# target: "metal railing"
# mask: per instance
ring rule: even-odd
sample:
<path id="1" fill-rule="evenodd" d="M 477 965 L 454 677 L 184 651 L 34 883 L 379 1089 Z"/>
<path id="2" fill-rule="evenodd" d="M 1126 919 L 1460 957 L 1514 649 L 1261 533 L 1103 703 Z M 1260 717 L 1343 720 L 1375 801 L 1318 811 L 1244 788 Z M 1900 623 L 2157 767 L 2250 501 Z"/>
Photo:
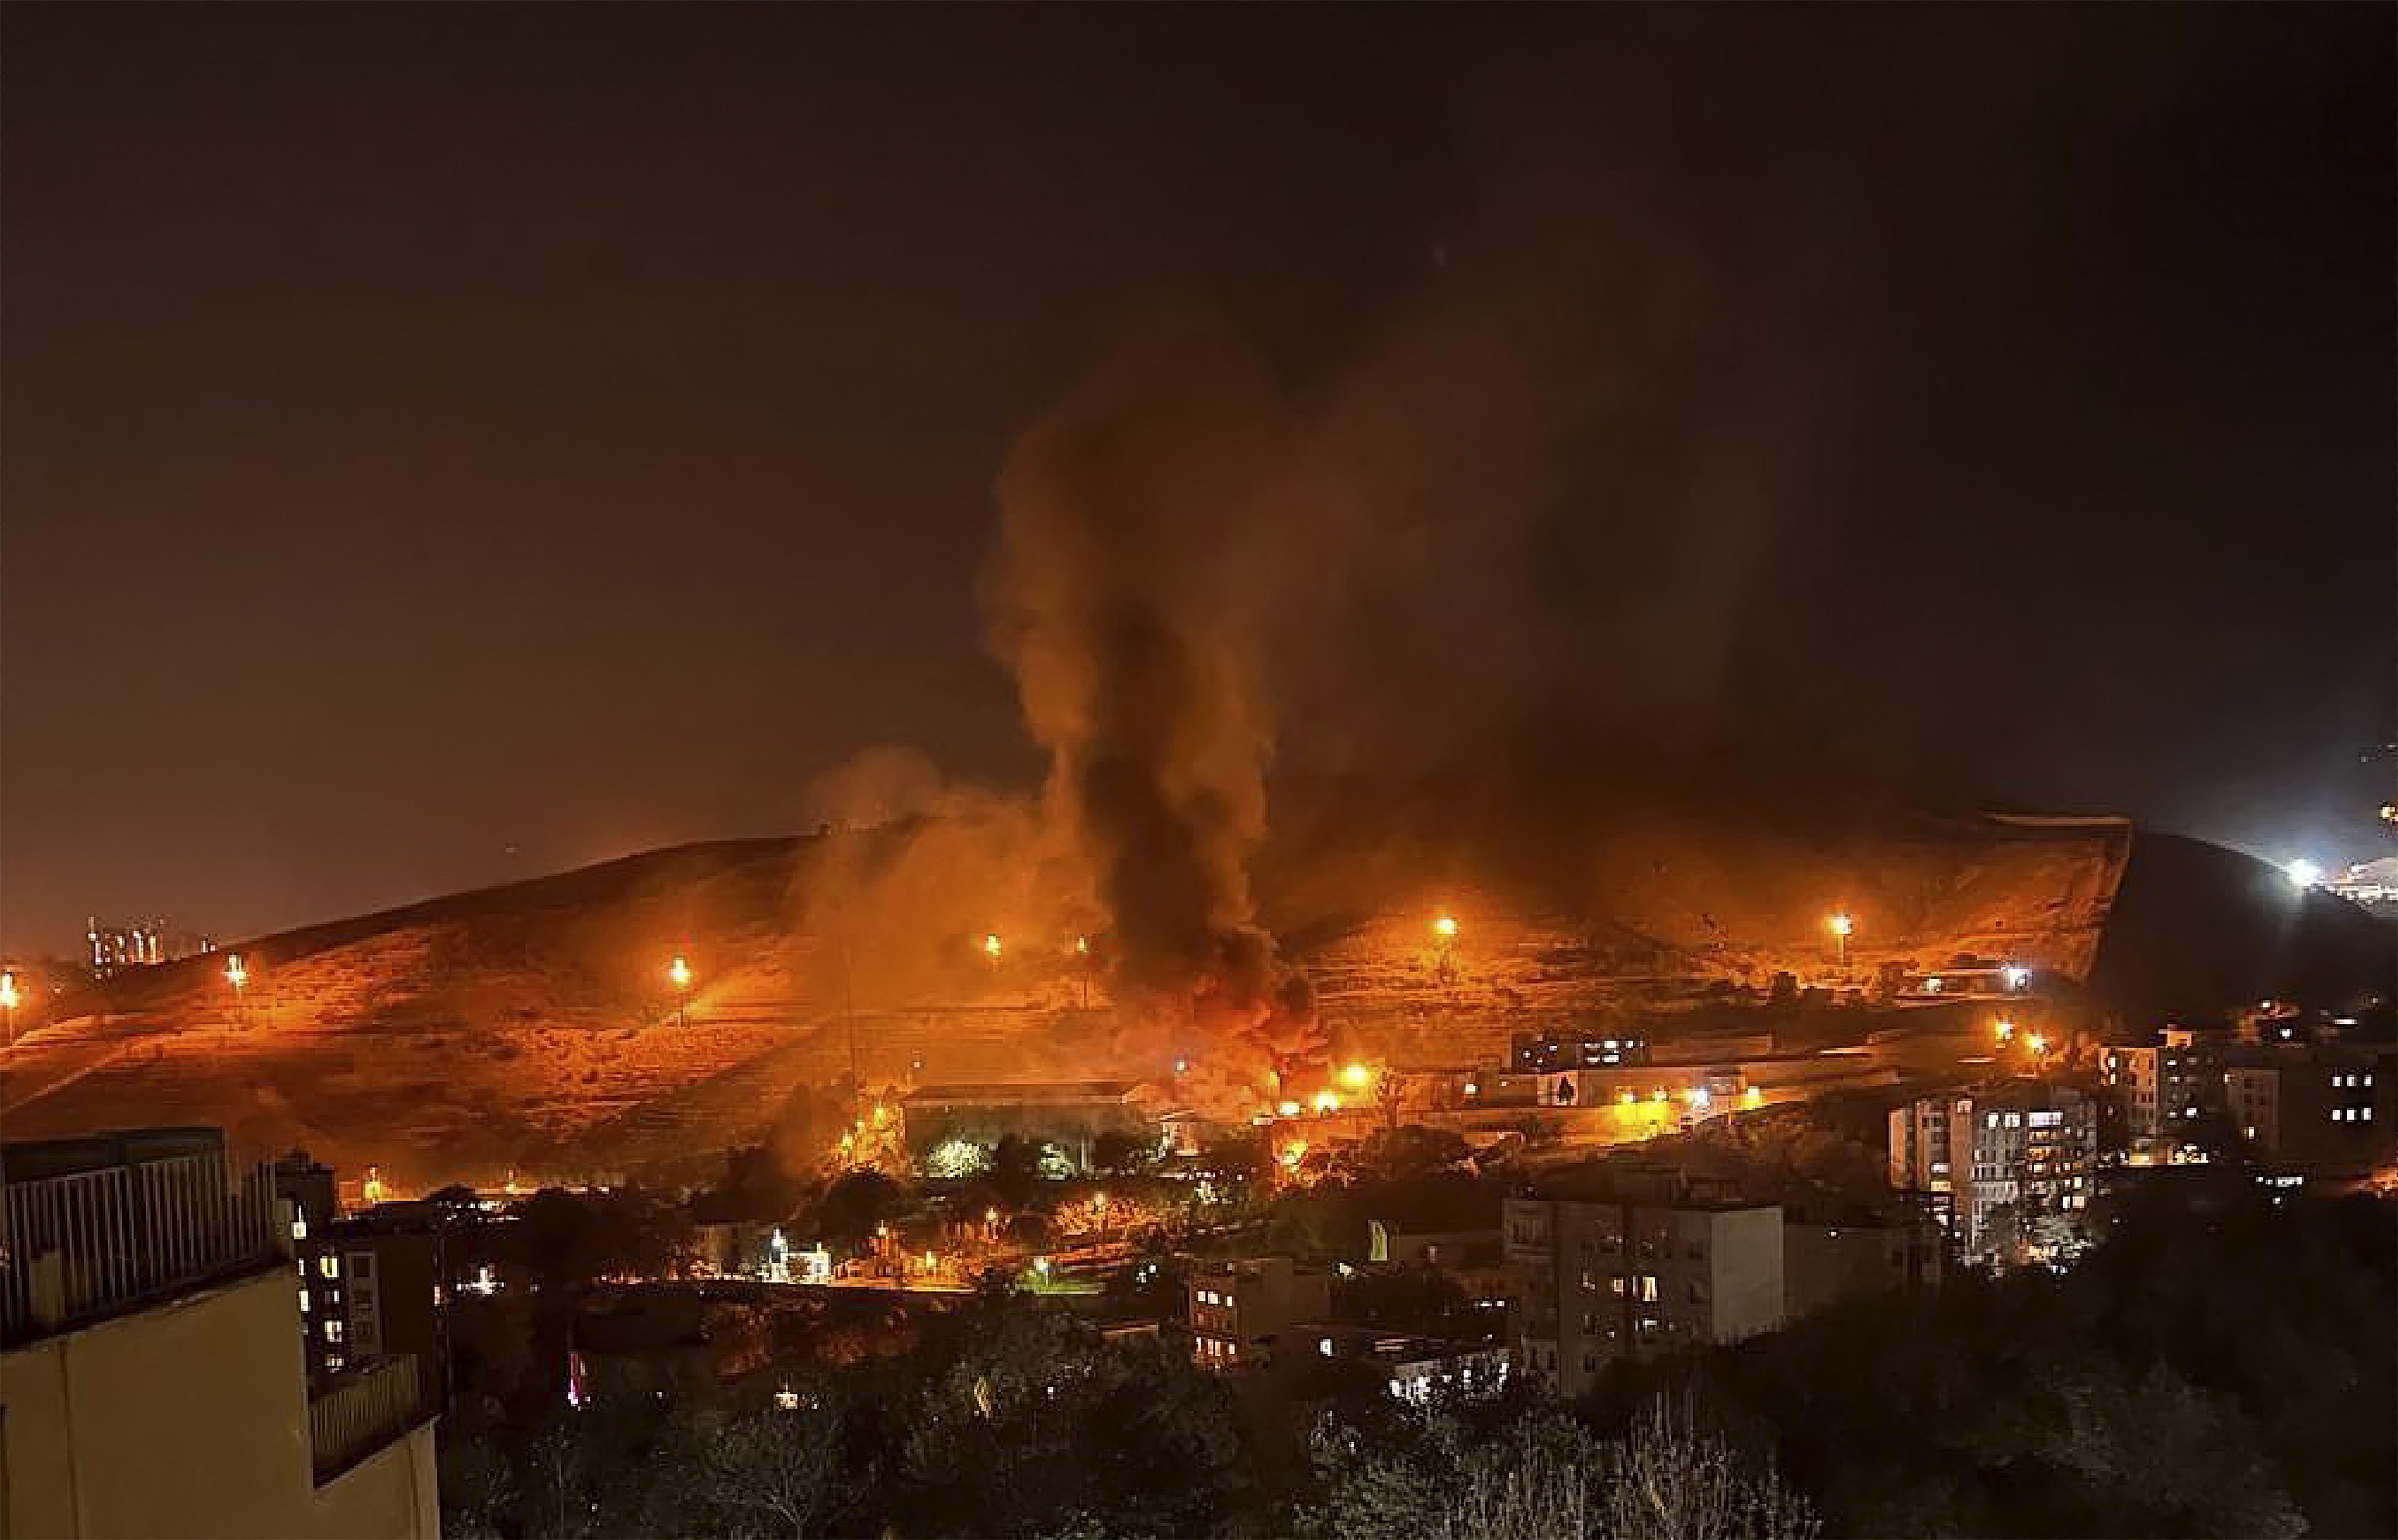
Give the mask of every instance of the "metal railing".
<path id="1" fill-rule="evenodd" d="M 94 1170 L 0 1184 L 0 1344 L 13 1343 L 101 1317 L 283 1254 L 274 1185 L 267 1167 L 260 1167 L 236 1189 L 230 1185 L 222 1154 L 210 1152 L 115 1165 Z"/>
<path id="2" fill-rule="evenodd" d="M 310 1400 L 310 1429 L 316 1479 L 319 1484 L 398 1438 L 424 1416 L 421 1368 L 416 1356 L 404 1354 L 379 1358 L 334 1381 Z"/>

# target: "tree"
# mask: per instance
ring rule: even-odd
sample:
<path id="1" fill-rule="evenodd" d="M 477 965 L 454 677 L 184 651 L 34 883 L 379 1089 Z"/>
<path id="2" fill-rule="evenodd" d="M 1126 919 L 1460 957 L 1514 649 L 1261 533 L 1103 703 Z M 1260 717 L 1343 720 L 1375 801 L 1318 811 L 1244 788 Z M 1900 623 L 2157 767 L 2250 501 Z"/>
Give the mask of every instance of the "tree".
<path id="1" fill-rule="evenodd" d="M 862 1169 L 849 1171 L 834 1181 L 815 1207 L 811 1221 L 815 1234 L 826 1242 L 852 1249 L 864 1246 L 901 1207 L 905 1196 L 897 1183 L 879 1170 Z"/>
<path id="2" fill-rule="evenodd" d="M 1781 1483 L 1771 1465 L 1753 1466 L 1740 1458 L 1729 1444 L 1698 1429 L 1688 1398 L 1653 1399 L 1627 1439 L 1610 1449 L 1593 1505 L 1599 1533 L 1613 1540 L 1811 1540 L 1822 1527 L 1807 1502 Z"/>
<path id="3" fill-rule="evenodd" d="M 694 1418 L 682 1437 L 686 1447 L 697 1449 L 696 1469 L 707 1506 L 716 1518 L 714 1532 L 733 1540 L 805 1540 L 835 1506 L 842 1486 L 842 1413 L 837 1404 L 816 1396 L 815 1403 L 788 1409 L 768 1402 Z"/>
<path id="4" fill-rule="evenodd" d="M 1004 1136 L 992 1149 L 987 1180 L 1010 1209 L 1021 1209 L 1031 1205 L 1040 1184 L 1041 1144 L 1014 1133 Z"/>
<path id="5" fill-rule="evenodd" d="M 1133 1173 L 1147 1168 L 1153 1148 L 1150 1142 L 1124 1130 L 1109 1129 L 1097 1134 L 1092 1146 L 1092 1165 L 1098 1170 L 1114 1174 Z"/>

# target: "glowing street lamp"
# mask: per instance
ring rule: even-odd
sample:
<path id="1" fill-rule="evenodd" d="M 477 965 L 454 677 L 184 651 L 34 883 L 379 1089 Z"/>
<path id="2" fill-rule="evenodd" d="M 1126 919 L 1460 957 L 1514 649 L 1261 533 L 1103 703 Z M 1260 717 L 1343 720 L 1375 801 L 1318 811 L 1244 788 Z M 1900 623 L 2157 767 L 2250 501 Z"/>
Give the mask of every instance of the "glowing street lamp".
<path id="1" fill-rule="evenodd" d="M 2312 887 L 2320 882 L 2323 874 L 2321 867 L 2311 860 L 2301 858 L 2287 861 L 2283 868 L 2284 875 L 2294 887 L 2302 890 Z"/>
<path id="2" fill-rule="evenodd" d="M 5 1018 L 7 1043 L 13 1047 L 14 1033 L 13 1018 L 20 997 L 14 972 L 0 972 L 0 1018 Z"/>
<path id="3" fill-rule="evenodd" d="M 2018 965 L 2008 965 L 2002 970 L 2002 978 L 2006 988 L 2012 992 L 2020 992 L 2028 985 L 2031 972 L 2029 967 Z"/>
<path id="4" fill-rule="evenodd" d="M 2044 1053 L 2046 1045 L 2043 1034 L 2035 1032 L 2027 1034 L 2024 1044 L 2030 1053 L 2036 1056 Z"/>
<path id="5" fill-rule="evenodd" d="M 1338 1096 L 1330 1090 L 1317 1092 L 1313 1101 L 1314 1111 L 1319 1114 L 1327 1114 L 1338 1111 L 1339 1105 Z"/>
<path id="6" fill-rule="evenodd" d="M 1844 911 L 1833 912 L 1826 918 L 1826 926 L 1836 938 L 1839 951 L 1838 954 L 1840 965 L 1845 968 L 1848 939 L 1854 928 L 1854 917 Z"/>
<path id="7" fill-rule="evenodd" d="M 693 973 L 684 956 L 677 953 L 672 958 L 667 971 L 667 978 L 678 993 L 677 1026 L 687 1025 L 687 1010 L 688 997 L 693 979 Z"/>
<path id="8" fill-rule="evenodd" d="M 245 990 L 249 974 L 239 952 L 230 953 L 223 972 L 236 995 L 237 1016 L 243 1013 L 243 1008 L 246 1003 Z"/>
<path id="9" fill-rule="evenodd" d="M 1367 1066 L 1360 1064 L 1352 1064 L 1343 1068 L 1340 1077 L 1343 1085 L 1352 1089 L 1364 1089 L 1370 1081 L 1370 1073 Z"/>
<path id="10" fill-rule="evenodd" d="M 1459 923 L 1453 915 L 1445 912 L 1436 915 L 1432 924 L 1432 930 L 1442 942 L 1453 942 L 1459 935 Z"/>
<path id="11" fill-rule="evenodd" d="M 995 963 L 1001 958 L 1004 949 L 1001 938 L 995 933 L 987 933 L 980 943 L 981 949 L 987 957 Z"/>
<path id="12" fill-rule="evenodd" d="M 2013 1038 L 2014 1032 L 2014 1025 L 2012 1020 L 2002 1018 L 1994 1021 L 1994 1030 L 1997 1040 L 2002 1045 Z"/>

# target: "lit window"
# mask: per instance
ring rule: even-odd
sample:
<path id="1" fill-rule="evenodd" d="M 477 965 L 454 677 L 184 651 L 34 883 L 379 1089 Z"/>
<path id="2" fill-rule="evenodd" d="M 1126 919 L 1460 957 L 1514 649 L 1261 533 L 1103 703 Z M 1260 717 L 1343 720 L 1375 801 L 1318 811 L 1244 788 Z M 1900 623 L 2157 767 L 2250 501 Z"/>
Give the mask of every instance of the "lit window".
<path id="1" fill-rule="evenodd" d="M 308 1234 L 308 1226 L 304 1216 L 295 1216 L 290 1223 L 290 1236 L 295 1241 L 306 1240 Z"/>
<path id="2" fill-rule="evenodd" d="M 303 1286 L 299 1290 L 299 1308 L 303 1315 L 309 1313 L 312 1308 L 312 1299 L 309 1290 Z"/>
<path id="3" fill-rule="evenodd" d="M 1334 1357 L 1334 1343 L 1332 1338 L 1327 1336 L 1319 1339 L 1319 1351 L 1321 1355 L 1327 1358 Z"/>
<path id="4" fill-rule="evenodd" d="M 346 1362 L 344 1356 L 338 1354 L 328 1354 L 324 1360 L 326 1369 L 330 1371 L 337 1371 L 344 1368 Z"/>
<path id="5" fill-rule="evenodd" d="M 330 1342 L 340 1343 L 344 1338 L 344 1324 L 339 1317 L 329 1317 L 323 1324 L 325 1337 Z"/>
<path id="6" fill-rule="evenodd" d="M 337 1256 L 329 1253 L 319 1257 L 317 1263 L 318 1271 L 321 1277 L 328 1279 L 337 1279 L 340 1276 L 340 1263 Z"/>

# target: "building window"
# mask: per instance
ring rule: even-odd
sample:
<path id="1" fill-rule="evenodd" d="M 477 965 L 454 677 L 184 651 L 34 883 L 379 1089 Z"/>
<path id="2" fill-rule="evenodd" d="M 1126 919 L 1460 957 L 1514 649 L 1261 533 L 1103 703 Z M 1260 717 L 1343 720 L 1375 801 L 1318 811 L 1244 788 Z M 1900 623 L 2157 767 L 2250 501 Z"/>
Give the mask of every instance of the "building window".
<path id="1" fill-rule="evenodd" d="M 1640 1291 L 1638 1296 L 1643 1303 L 1655 1303 L 1658 1297 L 1657 1277 L 1653 1275 L 1642 1275 L 1639 1279 Z"/>
<path id="2" fill-rule="evenodd" d="M 323 1324 L 324 1333 L 327 1341 L 336 1343 L 343 1341 L 344 1328 L 344 1324 L 339 1317 L 329 1317 Z"/>
<path id="3" fill-rule="evenodd" d="M 320 1277 L 329 1279 L 336 1279 L 341 1276 L 339 1258 L 328 1252 L 317 1259 L 317 1267 Z"/>
<path id="4" fill-rule="evenodd" d="M 290 1223 L 290 1238 L 295 1241 L 304 1241 L 308 1235 L 308 1225 L 304 1216 L 295 1216 Z"/>
<path id="5" fill-rule="evenodd" d="M 310 1290 L 303 1285 L 299 1290 L 299 1309 L 304 1315 L 310 1313 L 312 1306 L 312 1299 Z"/>
<path id="6" fill-rule="evenodd" d="M 346 1361 L 344 1356 L 338 1354 L 328 1354 L 324 1359 L 325 1368 L 330 1371 L 338 1371 L 344 1368 Z"/>

